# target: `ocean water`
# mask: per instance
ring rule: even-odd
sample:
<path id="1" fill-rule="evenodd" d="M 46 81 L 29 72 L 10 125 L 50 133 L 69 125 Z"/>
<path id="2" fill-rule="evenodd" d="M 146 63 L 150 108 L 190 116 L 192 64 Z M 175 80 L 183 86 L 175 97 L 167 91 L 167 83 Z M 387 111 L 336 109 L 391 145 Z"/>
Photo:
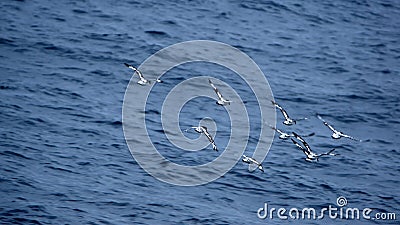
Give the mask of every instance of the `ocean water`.
<path id="1" fill-rule="evenodd" d="M 390 221 L 330 219 L 326 216 L 324 220 L 259 219 L 256 211 L 267 203 L 270 207 L 299 208 L 313 207 L 318 210 L 329 205 L 335 206 L 338 196 L 346 197 L 348 207 L 371 208 L 376 212 L 400 214 L 399 174 L 400 170 L 400 106 L 400 2 L 393 0 L 359 0 L 326 2 L 313 0 L 299 1 L 153 1 L 47 1 L 43 0 L 17 1 L 0 1 L 0 137 L 0 221 L 5 224 L 284 224 L 399 224 L 399 219 Z M 264 73 L 270 84 L 276 101 L 283 105 L 293 117 L 310 117 L 289 129 L 282 125 L 282 116 L 277 112 L 279 128 L 305 133 L 316 132 L 316 136 L 305 138 L 317 152 L 334 147 L 340 156 L 323 158 L 317 163 L 305 163 L 303 154 L 289 141 L 281 141 L 276 136 L 264 163 L 265 173 L 249 172 L 246 165 L 239 162 L 224 176 L 208 184 L 192 187 L 183 187 L 164 183 L 147 174 L 132 157 L 125 141 L 122 126 L 122 106 L 125 90 L 133 74 L 122 64 L 126 62 L 138 66 L 147 58 L 162 48 L 179 42 L 199 39 L 218 41 L 234 46 L 250 56 Z M 175 83 L 194 75 L 215 76 L 233 85 L 239 80 L 221 67 L 192 63 L 175 68 L 165 75 L 165 83 L 159 85 L 159 93 L 167 93 Z M 182 110 L 190 115 L 182 118 L 182 128 L 192 125 L 204 116 L 216 115 L 213 107 L 196 108 L 203 100 L 197 99 Z M 366 141 L 359 143 L 349 140 L 332 140 L 328 129 L 315 117 L 315 113 L 320 113 L 337 128 Z M 147 128 L 155 136 L 164 134 L 157 123 L 160 115 L 154 112 Z M 169 143 L 158 143 L 161 152 L 178 161 L 180 156 L 174 154 Z M 248 101 L 249 111 L 257 113 L 252 93 L 240 91 L 242 98 Z M 246 152 L 250 153 L 256 144 L 259 125 L 254 124 L 255 135 L 250 138 Z M 223 148 L 229 137 L 222 135 L 216 138 Z M 229 120 L 219 119 L 218 126 L 230 128 Z M 205 163 L 200 158 L 187 163 Z M 228 116 L 220 109 L 222 119 Z M 213 151 L 208 148 L 202 152 Z"/>

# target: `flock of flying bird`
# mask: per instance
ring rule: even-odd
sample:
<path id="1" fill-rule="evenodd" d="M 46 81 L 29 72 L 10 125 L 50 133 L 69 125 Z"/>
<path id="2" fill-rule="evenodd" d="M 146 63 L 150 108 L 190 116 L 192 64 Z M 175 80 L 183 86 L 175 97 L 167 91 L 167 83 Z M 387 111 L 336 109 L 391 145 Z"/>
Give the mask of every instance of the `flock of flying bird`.
<path id="1" fill-rule="evenodd" d="M 339 155 L 339 154 L 332 153 L 336 150 L 334 148 L 322 154 L 318 154 L 312 151 L 310 145 L 302 138 L 312 136 L 316 133 L 311 133 L 307 135 L 303 135 L 301 136 L 294 132 L 290 133 L 287 133 L 275 127 L 271 126 L 269 127 L 279 133 L 279 138 L 285 140 L 290 138 L 294 145 L 298 147 L 306 156 L 305 160 L 310 162 L 311 161 L 318 161 L 321 156 L 334 156 Z M 336 130 L 333 126 L 324 120 L 321 116 L 317 114 L 317 118 L 322 121 L 324 125 L 330 129 L 333 132 L 331 136 L 334 139 L 347 138 L 355 141 L 362 142 L 360 140 Z M 291 118 L 284 108 L 274 101 L 270 100 L 274 107 L 278 108 L 281 112 L 285 120 L 282 123 L 287 126 L 295 125 L 299 120 L 306 120 L 307 118 L 296 119 Z M 212 136 L 208 131 L 206 126 L 194 126 L 185 130 L 186 133 L 190 129 L 194 129 L 197 133 L 201 133 L 205 135 L 215 151 L 219 151 Z M 222 94 L 212 82 L 209 78 L 209 83 L 215 92 L 218 98 L 217 105 L 224 106 L 230 105 L 231 101 L 224 98 Z M 138 84 L 143 85 L 149 84 L 152 82 L 144 78 L 143 74 L 136 68 L 130 64 L 124 63 L 124 65 L 134 71 L 134 75 L 137 74 L 139 78 Z M 242 154 L 242 162 L 249 164 L 255 164 L 260 171 L 264 172 L 262 164 L 253 158 Z M 161 84 L 162 82 L 159 78 L 154 81 Z"/>

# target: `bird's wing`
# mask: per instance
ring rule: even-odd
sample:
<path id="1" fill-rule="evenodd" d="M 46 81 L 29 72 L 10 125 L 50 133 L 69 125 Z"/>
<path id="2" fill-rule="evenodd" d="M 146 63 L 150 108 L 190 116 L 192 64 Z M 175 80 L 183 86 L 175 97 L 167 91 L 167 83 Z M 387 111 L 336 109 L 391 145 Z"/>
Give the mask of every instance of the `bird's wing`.
<path id="1" fill-rule="evenodd" d="M 249 160 L 253 163 L 257 165 L 259 165 L 259 163 L 253 158 L 249 158 Z"/>
<path id="2" fill-rule="evenodd" d="M 351 139 L 352 140 L 361 142 L 361 140 L 348 135 L 341 133 L 340 134 L 341 136 L 347 138 Z"/>
<path id="3" fill-rule="evenodd" d="M 217 95 L 219 99 L 223 99 L 223 96 L 222 95 L 216 87 L 209 78 L 209 83 L 212 87 Z"/>
<path id="4" fill-rule="evenodd" d="M 203 132 L 211 143 L 215 143 L 214 142 L 213 138 L 207 130 L 208 129 L 204 129 L 203 127 Z"/>
<path id="5" fill-rule="evenodd" d="M 143 75 L 138 69 L 131 65 L 126 63 L 124 63 L 124 65 L 131 69 L 135 71 L 135 73 L 137 73 L 140 79 L 141 80 L 145 82 L 146 80 Z"/>
<path id="6" fill-rule="evenodd" d="M 293 136 L 297 139 L 303 143 L 305 143 L 305 140 L 299 135 L 295 132 L 292 132 Z"/>
<path id="7" fill-rule="evenodd" d="M 218 151 L 218 149 L 214 142 L 211 143 L 213 147 L 213 150 Z"/>
<path id="8" fill-rule="evenodd" d="M 303 143 L 308 153 L 311 154 L 312 152 L 311 148 L 308 143 L 304 141 Z"/>
<path id="9" fill-rule="evenodd" d="M 214 143 L 214 141 L 212 137 L 208 132 L 204 132 L 204 133 L 208 139 L 211 143 Z"/>
<path id="10" fill-rule="evenodd" d="M 318 114 L 317 113 L 317 118 L 323 122 L 327 122 Z"/>
<path id="11" fill-rule="evenodd" d="M 271 126 L 270 127 L 270 128 L 281 134 L 283 134 L 283 132 L 275 127 Z"/>
<path id="12" fill-rule="evenodd" d="M 208 131 L 207 127 L 203 126 L 200 126 L 200 127 L 203 131 L 208 133 Z"/>
<path id="13" fill-rule="evenodd" d="M 137 69 L 136 68 L 136 72 L 141 80 L 145 81 L 146 80 L 141 72 Z"/>
<path id="14" fill-rule="evenodd" d="M 296 138 L 297 139 L 300 141 L 301 141 L 305 148 L 303 148 L 306 154 L 311 154 L 312 152 L 311 148 L 307 142 L 300 136 L 297 133 L 293 132 L 292 133 Z"/>
<path id="15" fill-rule="evenodd" d="M 326 122 L 324 122 L 324 125 L 328 127 L 329 129 L 335 133 L 339 132 L 333 127 L 333 126 Z"/>
<path id="16" fill-rule="evenodd" d="M 287 112 L 286 113 L 286 109 L 285 111 L 281 106 L 280 110 L 285 118 L 286 119 L 290 119 L 290 118 Z"/>
<path id="17" fill-rule="evenodd" d="M 285 118 L 285 119 L 289 119 L 289 116 L 287 112 L 285 111 L 287 110 L 282 109 L 284 108 L 280 106 L 280 105 L 273 101 L 271 101 L 281 112 Z"/>
<path id="18" fill-rule="evenodd" d="M 334 127 L 327 122 L 318 114 L 317 115 L 318 119 L 320 119 L 323 123 L 324 125 L 328 127 L 331 131 L 336 132 L 334 133 L 338 132 Z"/>
<path id="19" fill-rule="evenodd" d="M 306 153 L 306 149 L 298 143 L 292 138 L 291 137 L 292 142 L 300 149 L 302 150 L 304 154 L 309 155 Z"/>
<path id="20" fill-rule="evenodd" d="M 318 157 L 326 155 L 335 155 L 337 154 L 332 154 L 333 151 L 335 151 L 335 149 L 331 149 L 331 150 L 325 153 L 319 154 Z"/>
<path id="21" fill-rule="evenodd" d="M 278 129 L 276 129 L 277 132 L 281 134 L 285 134 L 288 135 L 286 133 Z M 289 134 L 288 136 L 290 136 Z"/>
<path id="22" fill-rule="evenodd" d="M 211 144 L 212 144 L 213 148 L 213 150 L 218 151 L 217 147 L 214 140 L 210 134 L 209 134 L 207 130 L 205 130 L 204 133 L 208 139 Z"/>

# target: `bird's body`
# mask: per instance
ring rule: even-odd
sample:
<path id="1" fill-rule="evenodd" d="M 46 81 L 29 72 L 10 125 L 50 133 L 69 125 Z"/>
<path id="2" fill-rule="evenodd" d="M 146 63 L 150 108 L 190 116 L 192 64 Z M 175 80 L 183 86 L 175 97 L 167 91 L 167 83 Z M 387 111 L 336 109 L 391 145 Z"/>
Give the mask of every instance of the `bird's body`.
<path id="1" fill-rule="evenodd" d="M 245 155 L 243 155 L 242 161 L 248 164 L 256 164 L 259 170 L 260 169 L 263 173 L 264 171 L 264 170 L 261 164 L 262 163 L 260 163 L 253 158 L 249 157 Z"/>

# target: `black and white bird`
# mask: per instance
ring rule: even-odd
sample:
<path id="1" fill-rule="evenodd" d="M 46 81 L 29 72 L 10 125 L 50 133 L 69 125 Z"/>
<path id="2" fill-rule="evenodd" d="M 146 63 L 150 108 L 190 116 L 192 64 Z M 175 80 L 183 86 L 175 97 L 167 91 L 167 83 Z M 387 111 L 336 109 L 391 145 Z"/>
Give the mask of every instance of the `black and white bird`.
<path id="1" fill-rule="evenodd" d="M 289 137 L 294 137 L 294 135 L 292 134 L 287 133 L 275 127 L 271 126 L 269 127 L 279 133 L 279 138 L 285 140 L 291 138 Z M 309 137 L 315 135 L 315 134 L 313 131 L 312 133 L 305 135 L 302 136 L 304 137 Z"/>
<path id="2" fill-rule="evenodd" d="M 224 98 L 217 88 L 216 87 L 209 78 L 209 83 L 214 90 L 218 97 L 218 102 L 217 100 L 216 104 L 224 106 L 226 105 L 230 105 L 231 101 L 228 100 Z"/>
<path id="3" fill-rule="evenodd" d="M 198 133 L 204 133 L 204 134 L 212 145 L 213 149 L 213 150 L 218 151 L 217 147 L 213 138 L 209 132 L 208 133 L 207 127 L 203 126 L 200 126 L 196 127 L 190 127 L 193 129 Z M 185 130 L 186 131 L 189 129 Z"/>
<path id="4" fill-rule="evenodd" d="M 318 119 L 320 119 L 323 123 L 326 126 L 334 133 L 330 136 L 334 139 L 338 139 L 342 138 L 342 137 L 351 139 L 352 140 L 361 142 L 362 141 L 358 139 L 351 136 L 345 134 L 337 130 L 331 125 L 324 120 L 321 116 L 317 114 Z"/>
<path id="5" fill-rule="evenodd" d="M 274 106 L 280 110 L 283 115 L 285 119 L 285 121 L 283 121 L 283 125 L 284 124 L 288 126 L 295 124 L 296 124 L 296 120 L 293 119 L 289 117 L 288 113 L 281 106 L 274 101 L 272 99 L 271 101 Z M 299 120 L 303 120 L 308 118 L 304 118 L 302 119 L 296 119 Z"/>
<path id="6" fill-rule="evenodd" d="M 339 154 L 337 154 L 331 153 L 336 150 L 335 149 L 331 149 L 331 150 L 325 153 L 319 154 L 314 153 L 311 149 L 308 143 L 300 136 L 294 132 L 292 132 L 292 133 L 296 139 L 300 141 L 302 144 L 302 145 L 292 138 L 291 139 L 294 144 L 300 149 L 301 149 L 306 156 L 306 161 L 314 161 L 314 160 L 318 161 L 319 157 L 323 156 L 327 155 L 326 156 L 330 155 L 331 156 L 335 156 Z"/>
<path id="7" fill-rule="evenodd" d="M 135 67 L 129 64 L 125 63 L 124 64 L 125 66 L 133 70 L 135 75 L 136 73 L 139 77 L 139 81 L 137 83 L 141 85 L 144 85 L 149 84 L 152 82 L 144 78 L 143 74 Z M 163 82 L 159 79 L 156 79 L 156 82 L 161 83 Z"/>
<path id="8" fill-rule="evenodd" d="M 253 158 L 249 157 L 245 155 L 243 155 L 242 161 L 248 164 L 256 164 L 259 170 L 260 169 L 263 173 L 264 171 L 264 170 L 261 164 L 262 163 L 260 163 Z"/>

